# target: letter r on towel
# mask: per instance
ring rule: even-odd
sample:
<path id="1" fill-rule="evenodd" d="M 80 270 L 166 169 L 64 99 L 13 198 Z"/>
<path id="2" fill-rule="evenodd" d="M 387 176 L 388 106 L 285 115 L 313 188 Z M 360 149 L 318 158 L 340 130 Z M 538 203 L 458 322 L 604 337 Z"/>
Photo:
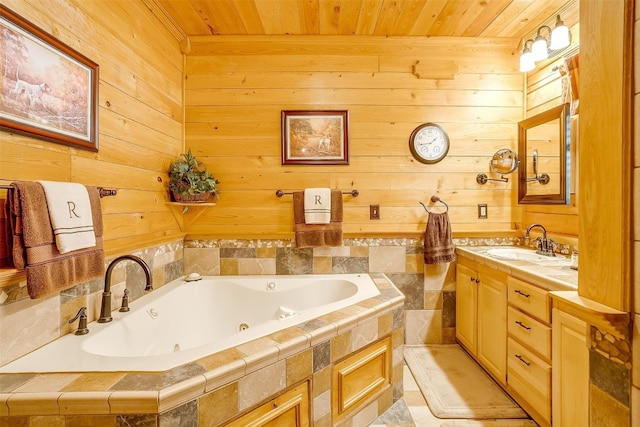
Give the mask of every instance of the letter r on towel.
<path id="1" fill-rule="evenodd" d="M 320 195 L 315 195 L 315 202 L 316 206 L 318 204 L 322 204 L 321 197 Z"/>
<path id="2" fill-rule="evenodd" d="M 75 212 L 76 206 L 74 202 L 72 201 L 67 201 L 69 212 L 70 218 L 72 218 L 75 216 L 76 218 L 80 218 L 80 216 Z"/>

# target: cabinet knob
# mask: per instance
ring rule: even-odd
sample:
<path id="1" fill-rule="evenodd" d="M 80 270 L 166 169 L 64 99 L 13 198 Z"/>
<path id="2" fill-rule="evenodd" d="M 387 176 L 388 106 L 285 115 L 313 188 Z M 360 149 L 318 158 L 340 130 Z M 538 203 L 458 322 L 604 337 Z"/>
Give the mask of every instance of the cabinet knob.
<path id="1" fill-rule="evenodd" d="M 529 298 L 530 296 L 530 294 L 527 294 L 523 292 L 518 289 L 515 289 L 514 292 L 526 298 Z"/>
<path id="2" fill-rule="evenodd" d="M 479 279 L 475 279 L 475 283 L 478 284 L 480 283 L 480 280 Z"/>

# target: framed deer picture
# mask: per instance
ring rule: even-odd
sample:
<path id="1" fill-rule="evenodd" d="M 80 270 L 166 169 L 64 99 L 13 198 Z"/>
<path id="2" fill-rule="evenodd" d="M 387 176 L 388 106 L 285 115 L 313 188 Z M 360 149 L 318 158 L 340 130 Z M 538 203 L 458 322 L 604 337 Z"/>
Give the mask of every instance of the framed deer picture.
<path id="1" fill-rule="evenodd" d="M 98 151 L 98 114 L 97 97 L 99 68 L 97 64 L 4 6 L 0 4 L 0 69 L 2 76 L 0 90 L 0 127 L 5 131 L 13 131 L 92 151 Z"/>

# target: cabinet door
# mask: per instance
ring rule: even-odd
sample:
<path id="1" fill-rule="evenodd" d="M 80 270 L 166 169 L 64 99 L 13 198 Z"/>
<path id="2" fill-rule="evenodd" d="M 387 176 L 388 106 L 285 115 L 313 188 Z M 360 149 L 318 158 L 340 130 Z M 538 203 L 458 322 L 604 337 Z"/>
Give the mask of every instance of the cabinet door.
<path id="1" fill-rule="evenodd" d="M 478 295 L 478 340 L 477 355 L 479 360 L 487 370 L 491 372 L 499 382 L 506 385 L 506 367 L 507 317 L 507 284 L 485 274 L 481 274 L 477 289 Z"/>
<path id="2" fill-rule="evenodd" d="M 552 406 L 554 427 L 585 426 L 589 424 L 589 401 L 588 397 L 589 389 L 589 353 L 586 339 L 587 327 L 585 322 L 576 318 L 557 309 L 553 309 L 552 339 L 552 367 L 553 371 L 552 392 L 553 401 Z"/>
<path id="3" fill-rule="evenodd" d="M 477 337 L 476 333 L 477 325 L 477 273 L 473 270 L 463 265 L 458 265 L 456 272 L 456 336 L 459 342 L 473 355 L 477 355 Z"/>

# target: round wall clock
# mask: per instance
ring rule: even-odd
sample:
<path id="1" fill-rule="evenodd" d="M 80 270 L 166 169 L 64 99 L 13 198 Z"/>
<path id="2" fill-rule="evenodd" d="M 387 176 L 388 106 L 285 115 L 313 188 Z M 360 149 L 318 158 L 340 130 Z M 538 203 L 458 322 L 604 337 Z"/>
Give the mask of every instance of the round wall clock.
<path id="1" fill-rule="evenodd" d="M 433 123 L 425 123 L 414 129 L 409 138 L 409 146 L 411 153 L 415 159 L 424 164 L 433 164 L 442 160 L 448 153 L 450 143 L 448 135 L 442 127 Z"/>

